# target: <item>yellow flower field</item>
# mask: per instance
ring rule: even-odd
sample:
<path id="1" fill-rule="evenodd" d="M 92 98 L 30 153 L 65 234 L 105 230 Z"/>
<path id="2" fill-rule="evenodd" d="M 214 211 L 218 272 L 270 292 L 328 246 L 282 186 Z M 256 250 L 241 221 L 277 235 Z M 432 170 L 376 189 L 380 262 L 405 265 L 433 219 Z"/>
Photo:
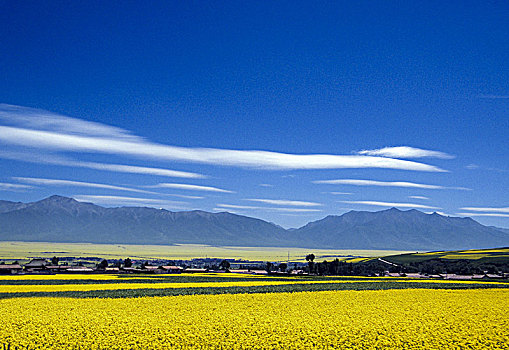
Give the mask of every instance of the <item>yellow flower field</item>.
<path id="1" fill-rule="evenodd" d="M 0 293 L 42 292 L 84 291 L 107 290 L 147 289 L 187 288 L 205 288 L 228 287 L 240 287 L 288 285 L 295 284 L 324 284 L 337 283 L 338 281 L 285 281 L 255 281 L 214 282 L 199 282 L 195 283 L 191 282 L 178 283 L 131 283 L 77 284 L 43 285 L 0 285 Z M 358 281 L 339 281 L 341 283 L 357 283 Z M 368 281 L 360 281 L 361 282 L 370 282 Z"/>
<path id="2" fill-rule="evenodd" d="M 439 257 L 442 259 L 461 259 L 476 260 L 480 259 L 485 258 L 489 255 L 483 254 L 479 253 L 481 254 L 449 254 Z M 501 254 L 496 256 L 499 258 L 505 258 L 509 257 L 509 255 L 505 254 Z"/>
<path id="3" fill-rule="evenodd" d="M 25 275 L 0 275 L 0 281 L 19 280 L 42 280 L 40 281 L 49 280 L 109 280 L 116 279 L 114 280 L 122 279 L 126 279 L 129 277 L 123 277 L 122 275 L 106 274 L 62 274 L 46 275 L 29 274 Z M 138 278 L 143 278 L 142 276 Z"/>
<path id="4" fill-rule="evenodd" d="M 390 348 L 407 349 L 509 349 L 509 291 L 501 289 L 465 290 L 431 290 L 407 289 L 376 291 L 342 291 L 254 294 L 202 295 L 113 299 L 21 298 L 0 300 L 0 315 L 2 322 L 0 329 L 0 343 L 31 349 L 176 349 L 382 349 Z"/>
<path id="5" fill-rule="evenodd" d="M 344 283 L 360 283 L 383 282 L 390 281 L 394 283 L 423 283 L 446 284 L 468 284 L 509 285 L 509 283 L 505 282 L 468 281 L 448 280 L 434 280 L 430 279 L 414 280 L 411 279 L 407 280 L 387 278 L 367 278 L 363 279 L 339 280 L 330 279 L 318 280 L 288 280 L 284 281 L 276 280 L 264 280 L 258 281 L 254 279 L 251 281 L 225 281 L 203 282 L 164 282 L 154 283 L 148 280 L 146 283 L 129 283 L 128 279 L 120 281 L 122 283 L 59 284 L 55 285 L 49 284 L 6 285 L 0 285 L 0 293 L 17 293 L 40 292 L 50 292 L 93 291 L 151 289 L 201 288 L 234 287 L 276 286 L 300 284 L 321 284 Z"/>
<path id="6" fill-rule="evenodd" d="M 146 275 L 140 274 L 136 275 L 128 274 L 56 274 L 50 275 L 40 274 L 42 275 L 34 274 L 28 274 L 24 275 L 0 275 L 0 281 L 7 280 L 69 280 L 128 280 L 132 278 L 149 280 L 155 278 L 153 277 L 167 278 L 183 276 L 183 274 Z M 193 273 L 186 276 L 195 277 L 225 277 L 230 278 L 234 277 L 243 278 L 265 278 L 268 276 L 262 275 L 243 274 L 235 273 Z M 294 279 L 294 276 L 278 276 L 278 278 L 283 278 Z"/>
<path id="7" fill-rule="evenodd" d="M 376 283 L 380 282 L 403 283 L 417 283 L 481 285 L 508 286 L 509 282 L 504 282 L 469 280 L 403 279 L 388 277 L 350 277 L 346 280 L 336 276 L 330 276 L 320 279 L 304 279 L 291 277 L 272 279 L 263 276 L 243 275 L 249 280 L 234 280 L 240 275 L 215 273 L 197 274 L 185 276 L 187 281 L 178 280 L 177 275 L 166 275 L 160 279 L 135 275 L 136 280 L 146 280 L 146 282 L 139 282 L 133 283 L 131 279 L 120 275 L 40 275 L 0 276 L 0 280 L 8 283 L 0 285 L 0 293 L 64 292 L 111 291 L 116 290 L 163 289 L 237 287 L 275 286 L 294 285 L 313 285 L 337 283 Z M 47 284 L 43 282 L 57 280 L 69 281 L 71 283 Z M 8 281 L 31 282 L 39 282 L 41 283 L 9 284 Z M 199 280 L 200 277 L 217 278 L 212 281 Z M 219 277 L 234 277 L 233 280 L 225 280 Z M 95 280 L 99 283 L 89 283 Z M 110 281 L 112 283 L 104 283 Z"/>

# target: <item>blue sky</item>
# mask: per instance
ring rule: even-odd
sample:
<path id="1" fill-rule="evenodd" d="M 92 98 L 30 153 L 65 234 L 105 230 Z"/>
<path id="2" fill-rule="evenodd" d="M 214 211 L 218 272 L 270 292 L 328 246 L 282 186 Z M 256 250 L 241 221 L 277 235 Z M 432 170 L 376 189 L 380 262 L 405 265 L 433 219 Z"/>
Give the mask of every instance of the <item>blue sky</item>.
<path id="1" fill-rule="evenodd" d="M 313 1 L 193 2 L 174 1 L 158 2 L 74 2 L 0 1 L 0 199 L 27 202 L 58 194 L 105 206 L 142 205 L 178 210 L 228 211 L 260 218 L 288 227 L 296 227 L 331 214 L 340 214 L 350 210 L 380 210 L 395 207 L 471 217 L 485 224 L 509 228 L 509 5 L 506 1 L 318 2 Z"/>

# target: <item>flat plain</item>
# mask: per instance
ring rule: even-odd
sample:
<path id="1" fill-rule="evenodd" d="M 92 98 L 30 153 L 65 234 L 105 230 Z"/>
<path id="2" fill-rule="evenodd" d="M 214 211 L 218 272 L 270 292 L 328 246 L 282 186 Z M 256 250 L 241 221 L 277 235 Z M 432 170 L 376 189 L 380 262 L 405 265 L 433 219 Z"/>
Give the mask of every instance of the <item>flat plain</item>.
<path id="1" fill-rule="evenodd" d="M 156 259 L 187 260 L 198 258 L 240 259 L 260 261 L 287 261 L 289 256 L 291 261 L 305 261 L 306 254 L 313 253 L 320 261 L 324 259 L 331 260 L 338 258 L 342 259 L 350 257 L 370 257 L 400 254 L 406 252 L 391 250 L 344 250 L 272 247 L 243 247 L 215 246 L 195 244 L 153 245 L 107 244 L 72 243 L 25 242 L 3 241 L 0 245 L 0 259 L 27 260 L 31 257 L 37 257 L 50 258 L 54 256 L 63 257 L 96 257 L 108 259 L 123 259 L 128 258 L 144 260 Z"/>

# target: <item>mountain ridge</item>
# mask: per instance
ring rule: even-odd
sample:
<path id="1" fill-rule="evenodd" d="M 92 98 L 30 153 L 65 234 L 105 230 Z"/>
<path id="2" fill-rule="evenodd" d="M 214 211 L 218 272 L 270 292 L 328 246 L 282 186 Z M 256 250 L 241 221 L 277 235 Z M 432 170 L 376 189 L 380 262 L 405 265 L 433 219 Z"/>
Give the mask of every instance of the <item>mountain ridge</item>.
<path id="1" fill-rule="evenodd" d="M 341 215 L 330 215 L 295 229 L 285 229 L 275 224 L 251 217 L 230 213 L 226 211 L 213 213 L 200 210 L 173 212 L 168 210 L 145 207 L 126 207 L 108 208 L 62 196 L 54 195 L 39 201 L 28 203 L 0 201 L 0 241 L 29 241 L 146 244 L 167 244 L 184 243 L 232 246 L 273 246 L 314 248 L 422 250 L 486 248 L 509 245 L 509 232 L 502 229 L 485 226 L 470 218 L 448 217 L 436 213 L 426 214 L 414 209 L 404 211 L 394 208 L 373 212 L 352 210 Z"/>

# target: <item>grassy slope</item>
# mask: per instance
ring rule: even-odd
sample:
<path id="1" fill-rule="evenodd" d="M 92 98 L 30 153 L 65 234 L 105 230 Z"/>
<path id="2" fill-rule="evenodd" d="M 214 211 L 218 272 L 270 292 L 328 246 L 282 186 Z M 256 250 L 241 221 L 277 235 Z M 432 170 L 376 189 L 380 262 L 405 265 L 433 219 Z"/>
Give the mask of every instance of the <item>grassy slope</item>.
<path id="1" fill-rule="evenodd" d="M 496 248 L 494 249 L 483 249 L 456 251 L 428 252 L 430 253 L 415 253 L 395 255 L 383 257 L 386 260 L 398 264 L 414 262 L 421 262 L 434 259 L 447 259 L 448 261 L 459 260 L 475 260 L 486 263 L 497 261 L 500 262 L 505 261 L 509 261 L 509 248 Z"/>

